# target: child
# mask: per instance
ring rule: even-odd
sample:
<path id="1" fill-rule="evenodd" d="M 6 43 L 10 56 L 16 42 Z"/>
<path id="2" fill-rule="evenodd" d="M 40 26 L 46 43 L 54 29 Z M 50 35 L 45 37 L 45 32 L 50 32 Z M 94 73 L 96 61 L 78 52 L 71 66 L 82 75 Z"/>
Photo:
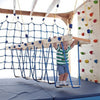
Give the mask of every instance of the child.
<path id="1" fill-rule="evenodd" d="M 63 51 L 61 43 L 60 45 L 57 45 L 57 43 L 54 43 L 53 46 L 57 51 L 57 56 L 56 54 L 57 60 L 57 70 L 59 73 L 59 85 L 62 86 L 66 86 L 67 85 L 66 82 L 68 75 L 67 67 L 68 65 L 66 67 L 66 63 Z M 76 40 L 74 40 L 70 46 L 68 46 L 68 42 L 66 41 L 61 42 L 63 43 L 63 46 L 64 48 L 67 61 L 68 64 L 68 53 L 70 49 L 74 47 L 74 45 L 75 45 L 79 42 Z M 54 38 L 56 38 L 55 36 Z"/>

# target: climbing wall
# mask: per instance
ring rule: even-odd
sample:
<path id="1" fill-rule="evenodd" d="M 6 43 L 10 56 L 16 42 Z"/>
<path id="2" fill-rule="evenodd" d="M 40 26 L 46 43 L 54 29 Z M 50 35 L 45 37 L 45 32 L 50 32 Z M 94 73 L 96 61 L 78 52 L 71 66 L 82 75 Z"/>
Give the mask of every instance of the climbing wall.
<path id="1" fill-rule="evenodd" d="M 100 83 L 100 1 L 98 0 L 87 0 L 87 3 L 86 3 L 79 9 L 77 13 L 78 15 L 78 33 L 79 37 L 89 39 L 91 40 L 91 43 L 89 44 L 82 45 L 80 48 L 80 62 L 81 70 L 80 68 L 81 74 L 81 79 L 83 79 L 87 81 L 91 81 L 96 83 Z"/>

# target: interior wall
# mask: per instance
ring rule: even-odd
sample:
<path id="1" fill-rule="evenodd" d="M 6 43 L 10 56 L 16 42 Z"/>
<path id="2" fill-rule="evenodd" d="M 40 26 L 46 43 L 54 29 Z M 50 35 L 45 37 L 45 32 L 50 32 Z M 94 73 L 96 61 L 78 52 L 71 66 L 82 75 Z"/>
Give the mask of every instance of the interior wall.
<path id="1" fill-rule="evenodd" d="M 78 31 L 79 37 L 84 38 L 90 39 L 92 43 L 88 44 L 81 45 L 80 50 L 80 57 L 81 73 L 81 79 L 83 79 L 87 81 L 91 81 L 97 83 L 97 82 L 100 83 L 100 12 L 99 14 L 100 10 L 100 1 L 98 0 L 90 0 L 78 10 Z"/>

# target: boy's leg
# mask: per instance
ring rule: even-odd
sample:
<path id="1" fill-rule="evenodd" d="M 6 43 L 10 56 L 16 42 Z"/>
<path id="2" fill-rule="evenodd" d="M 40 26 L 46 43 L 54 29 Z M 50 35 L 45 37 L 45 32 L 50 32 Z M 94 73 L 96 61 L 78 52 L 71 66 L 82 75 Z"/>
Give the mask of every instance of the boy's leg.
<path id="1" fill-rule="evenodd" d="M 64 81 L 66 81 L 68 76 L 68 73 L 64 73 L 63 80 Z"/>

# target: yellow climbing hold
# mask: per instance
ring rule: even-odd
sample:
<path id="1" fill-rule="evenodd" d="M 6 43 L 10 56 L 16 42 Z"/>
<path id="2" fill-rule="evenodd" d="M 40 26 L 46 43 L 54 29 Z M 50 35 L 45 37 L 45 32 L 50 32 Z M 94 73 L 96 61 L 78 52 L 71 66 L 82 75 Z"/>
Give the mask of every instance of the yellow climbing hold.
<path id="1" fill-rule="evenodd" d="M 88 10 L 90 10 L 90 7 L 88 7 Z"/>
<path id="2" fill-rule="evenodd" d="M 85 60 L 85 63 L 89 63 L 89 60 Z"/>

